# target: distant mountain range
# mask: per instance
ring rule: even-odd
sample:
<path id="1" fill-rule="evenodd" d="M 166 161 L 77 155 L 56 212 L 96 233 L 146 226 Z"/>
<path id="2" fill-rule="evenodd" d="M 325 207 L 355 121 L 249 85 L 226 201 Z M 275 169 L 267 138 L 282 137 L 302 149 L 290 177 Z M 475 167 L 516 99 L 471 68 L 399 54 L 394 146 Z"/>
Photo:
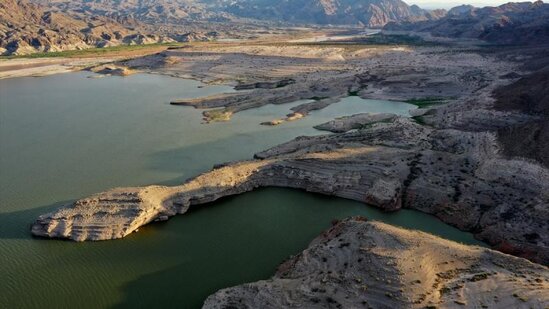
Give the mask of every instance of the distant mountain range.
<path id="1" fill-rule="evenodd" d="M 216 9 L 217 5 L 217 0 L 92 0 L 28 0 L 34 3 L 39 4 L 50 9 L 69 13 L 72 15 L 99 15 L 122 21 L 129 19 L 133 19 L 152 24 L 165 23 L 186 23 L 198 21 L 220 21 L 229 20 L 223 11 Z"/>
<path id="2" fill-rule="evenodd" d="M 0 55 L 18 55 L 45 52 L 114 46 L 123 44 L 130 45 L 198 40 L 207 40 L 215 36 L 215 33 L 186 32 L 181 27 L 175 30 L 167 29 L 160 29 L 152 24 L 143 23 L 133 15 L 113 15 L 102 13 L 98 10 L 93 12 L 84 10 L 61 9 L 64 3 L 60 1 L 51 1 L 51 6 L 40 5 L 23 0 L 0 0 Z M 70 1 L 84 5 L 88 1 Z M 40 0 L 35 2 L 50 4 L 50 2 Z M 113 3 L 116 1 L 102 1 L 106 3 Z M 112 7 L 110 4 L 104 7 Z"/>
<path id="3" fill-rule="evenodd" d="M 391 21 L 405 21 L 433 20 L 446 15 L 444 10 L 430 11 L 424 10 L 416 6 L 410 6 L 400 0 L 282 0 L 278 1 L 266 0 L 235 0 L 226 3 L 221 9 L 237 16 L 259 19 L 277 20 L 287 22 L 321 24 L 346 24 L 363 25 L 369 27 L 382 27 Z"/>
<path id="4" fill-rule="evenodd" d="M 549 5 L 540 2 L 509 3 L 498 7 L 477 8 L 470 6 L 460 6 L 449 10 L 424 10 L 415 5 L 410 6 L 400 0 L 1 0 L 0 5 L 0 54 L 25 54 L 34 52 L 109 46 L 123 44 L 140 44 L 158 42 L 205 40 L 215 37 L 216 33 L 201 31 L 220 24 L 229 25 L 233 32 L 239 29 L 233 22 L 246 23 L 265 22 L 287 24 L 309 24 L 360 25 L 372 28 L 384 28 L 390 30 L 428 32 L 436 36 L 463 38 L 475 38 L 497 43 L 530 43 L 538 40 L 549 41 Z"/>
<path id="5" fill-rule="evenodd" d="M 478 39 L 500 44 L 532 44 L 549 43 L 549 5 L 537 0 L 536 2 L 509 3 L 496 7 L 476 8 L 472 6 L 460 6 L 449 10 L 445 17 L 436 20 L 420 21 L 413 22 L 407 21 L 394 22 L 386 25 L 384 29 L 388 30 L 426 32 L 438 37 L 463 38 Z"/>
<path id="6" fill-rule="evenodd" d="M 400 0 L 284 0 L 277 1 L 265 0 L 3 0 L 0 4 L 0 54 L 25 54 L 29 53 L 111 46 L 115 45 L 194 40 L 208 40 L 216 35 L 211 32 L 203 34 L 197 32 L 217 24 L 241 21 L 253 23 L 259 21 L 301 24 L 348 24 L 381 27 L 392 21 L 415 21 L 434 20 L 443 16 L 445 11 L 425 11 L 416 6 L 409 6 Z M 200 23 L 201 27 L 194 27 Z"/>
<path id="7" fill-rule="evenodd" d="M 364 25 L 370 27 L 381 27 L 391 21 L 414 20 L 430 20 L 439 18 L 445 15 L 445 10 L 428 11 L 415 6 L 410 6 L 400 0 L 119 0 L 115 1 L 107 0 L 30 0 L 35 3 L 64 12 L 70 12 L 74 14 L 89 14 L 105 16 L 118 20 L 130 18 L 149 23 L 186 23 L 194 21 L 227 21 L 237 18 L 244 18 L 285 22 L 317 24 L 345 24 Z"/>

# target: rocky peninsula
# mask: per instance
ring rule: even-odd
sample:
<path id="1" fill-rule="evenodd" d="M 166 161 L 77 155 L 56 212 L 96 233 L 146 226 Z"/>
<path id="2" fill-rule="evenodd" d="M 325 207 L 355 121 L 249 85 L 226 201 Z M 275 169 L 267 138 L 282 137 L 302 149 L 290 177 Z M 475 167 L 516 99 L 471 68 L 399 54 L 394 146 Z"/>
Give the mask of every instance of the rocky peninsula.
<path id="1" fill-rule="evenodd" d="M 445 222 L 471 232 L 497 249 L 547 264 L 549 257 L 546 235 L 539 232 L 547 226 L 549 215 L 547 208 L 548 198 L 543 192 L 549 192 L 549 173 L 545 167 L 520 159 L 505 159 L 498 155 L 497 139 L 495 134 L 471 132 L 467 133 L 453 129 L 435 129 L 415 123 L 410 119 L 399 118 L 390 123 L 380 123 L 355 132 L 313 137 L 302 137 L 258 154 L 255 160 L 222 166 L 200 176 L 179 187 L 154 187 L 117 189 L 78 201 L 53 213 L 42 216 L 34 223 L 32 231 L 35 235 L 67 238 L 80 241 L 113 239 L 126 236 L 143 225 L 156 220 L 164 220 L 173 215 L 185 213 L 190 206 L 211 202 L 224 196 L 246 192 L 258 187 L 277 186 L 295 188 L 362 201 L 389 211 L 395 211 L 403 207 L 415 209 L 435 215 Z"/>

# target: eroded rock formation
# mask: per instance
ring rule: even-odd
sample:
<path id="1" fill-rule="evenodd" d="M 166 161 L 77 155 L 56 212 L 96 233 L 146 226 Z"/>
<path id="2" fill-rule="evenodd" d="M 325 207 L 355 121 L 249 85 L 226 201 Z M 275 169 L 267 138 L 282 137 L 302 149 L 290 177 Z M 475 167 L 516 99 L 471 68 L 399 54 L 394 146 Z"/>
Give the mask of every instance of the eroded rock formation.
<path id="1" fill-rule="evenodd" d="M 549 219 L 549 169 L 535 158 L 501 152 L 507 147 L 502 142 L 501 130 L 544 121 L 540 115 L 520 110 L 495 108 L 494 90 L 503 87 L 520 87 L 525 83 L 512 74 L 518 67 L 485 54 L 447 52 L 452 50 L 432 48 L 414 50 L 406 49 L 364 58 L 362 50 L 299 48 L 301 57 L 265 58 L 264 53 L 283 50 L 287 53 L 295 52 L 295 48 L 251 45 L 242 47 L 222 47 L 206 52 L 176 50 L 153 56 L 124 62 L 127 67 L 147 70 L 152 68 L 167 74 L 183 74 L 190 70 L 204 79 L 226 77 L 225 69 L 238 70 L 242 59 L 270 68 L 284 64 L 299 68 L 299 74 L 286 71 L 274 75 L 272 70 L 261 70 L 268 77 L 256 80 L 281 81 L 280 75 L 295 79 L 296 83 L 273 89 L 258 89 L 180 102 L 202 108 L 223 107 L 209 112 L 228 119 L 232 113 L 269 104 L 280 104 L 306 98 L 314 100 L 295 108 L 294 112 L 310 110 L 352 94 L 368 97 L 382 98 L 430 96 L 434 94 L 457 95 L 448 105 L 422 105 L 422 109 L 414 111 L 414 119 L 398 118 L 365 126 L 354 131 L 311 137 L 302 137 L 257 154 L 255 160 L 224 165 L 175 188 L 156 187 L 119 189 L 73 203 L 57 211 L 41 216 L 32 227 L 35 235 L 80 240 L 102 240 L 124 237 L 144 224 L 186 211 L 189 206 L 212 201 L 227 195 L 242 193 L 258 187 L 277 186 L 294 188 L 361 201 L 389 211 L 408 208 L 432 214 L 447 223 L 474 234 L 499 250 L 545 264 L 549 264 Z M 197 59 L 191 62 L 183 60 L 167 69 L 165 61 L 168 57 Z M 313 58 L 319 55 L 332 57 L 334 51 L 346 57 L 346 61 Z M 300 71 L 321 63 L 323 72 L 306 74 Z M 523 57 L 524 49 L 499 56 L 511 59 Z M 242 71 L 258 78 L 258 66 L 252 66 Z M 340 119 L 342 131 L 358 116 Z M 520 71 L 519 77 L 526 78 L 527 72 Z"/>
<path id="2" fill-rule="evenodd" d="M 224 196 L 249 191 L 257 187 L 278 186 L 294 188 L 361 201 L 391 211 L 406 207 L 433 214 L 445 222 L 476 234 L 479 238 L 502 250 L 543 263 L 549 262 L 548 235 L 539 232 L 547 228 L 549 213 L 549 172 L 541 166 L 519 159 L 507 160 L 499 156 L 495 133 L 464 132 L 452 129 L 439 130 L 417 124 L 408 119 L 400 118 L 390 123 L 380 123 L 356 132 L 312 137 L 302 137 L 255 155 L 256 160 L 226 165 L 204 174 L 179 187 L 166 188 L 154 187 L 127 189 L 119 189 L 76 202 L 55 212 L 40 217 L 33 226 L 33 234 L 41 236 L 60 237 L 78 240 L 101 240 L 122 237 L 161 216 L 169 216 L 185 212 L 189 206 L 213 201 Z"/>

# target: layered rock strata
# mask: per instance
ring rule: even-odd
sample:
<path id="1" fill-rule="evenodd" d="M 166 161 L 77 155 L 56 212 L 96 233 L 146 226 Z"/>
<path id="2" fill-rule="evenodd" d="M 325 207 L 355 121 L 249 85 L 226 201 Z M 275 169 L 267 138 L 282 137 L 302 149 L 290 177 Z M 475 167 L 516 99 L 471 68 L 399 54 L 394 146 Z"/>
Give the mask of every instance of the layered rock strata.
<path id="1" fill-rule="evenodd" d="M 246 192 L 258 187 L 279 186 L 299 189 L 361 201 L 391 211 L 406 207 L 433 214 L 445 222 L 464 230 L 473 232 L 478 237 L 499 249 L 543 263 L 549 263 L 548 235 L 539 231 L 547 230 L 549 219 L 549 171 L 537 164 L 517 159 L 510 160 L 499 157 L 495 134 L 486 132 L 465 132 L 452 129 L 437 129 L 417 124 L 407 118 L 399 118 L 390 123 L 378 123 L 359 131 L 324 136 L 302 137 L 257 154 L 255 160 L 231 164 L 217 168 L 194 179 L 179 187 L 154 187 L 118 189 L 79 201 L 39 218 L 32 227 L 34 235 L 67 238 L 80 241 L 89 240 L 103 240 L 124 237 L 142 225 L 162 217 L 185 213 L 189 206 L 213 201 L 224 196 Z"/>
<path id="2" fill-rule="evenodd" d="M 193 49 L 173 50 L 162 54 L 124 62 L 125 67 L 159 72 L 176 76 L 191 74 L 196 78 L 213 81 L 227 77 L 227 72 L 235 70 L 249 79 L 274 82 L 291 78 L 297 82 L 280 88 L 251 90 L 184 102 L 200 108 L 223 107 L 219 110 L 208 111 L 210 116 L 227 119 L 235 112 L 268 104 L 278 104 L 304 99 L 314 100 L 294 108 L 294 112 L 312 110 L 323 104 L 333 103 L 343 96 L 356 94 L 364 97 L 393 98 L 400 96 L 429 98 L 441 93 L 447 96 L 455 95 L 450 104 L 427 106 L 415 111 L 412 119 L 400 118 L 365 126 L 355 131 L 312 137 L 302 137 L 257 154 L 255 160 L 221 166 L 180 186 L 171 188 L 159 187 L 119 189 L 73 203 L 57 211 L 40 217 L 33 226 L 34 235 L 82 240 L 102 240 L 123 237 L 134 231 L 141 225 L 179 213 L 184 213 L 189 206 L 212 201 L 227 195 L 242 193 L 258 187 L 280 186 L 300 189 L 357 200 L 391 211 L 405 207 L 432 214 L 447 223 L 474 234 L 497 249 L 542 263 L 549 264 L 549 214 L 549 171 L 538 148 L 525 159 L 519 153 L 509 151 L 501 132 L 509 128 L 518 128 L 545 121 L 541 114 L 515 109 L 495 108 L 494 90 L 513 87 L 534 96 L 532 100 L 549 107 L 542 87 L 529 88 L 527 73 L 513 65 L 500 59 L 524 61 L 525 49 L 506 51 L 500 55 L 482 54 L 449 49 L 430 48 L 396 50 L 392 49 L 373 55 L 363 49 L 284 47 L 251 44 L 244 46 L 217 46 L 206 52 Z M 359 116 L 337 119 L 343 132 Z M 284 51 L 289 57 L 268 57 L 264 54 Z M 294 71 L 276 72 L 275 67 L 298 68 L 299 74 Z M 333 55 L 344 56 L 346 61 L 331 60 Z M 241 61 L 249 61 L 251 68 L 242 68 Z M 166 59 L 179 59 L 167 67 Z M 308 67 L 322 72 L 304 71 Z M 543 59 L 539 55 L 528 59 Z M 291 56 L 298 51 L 301 57 Z M 547 135 L 540 134 L 534 141 Z"/>

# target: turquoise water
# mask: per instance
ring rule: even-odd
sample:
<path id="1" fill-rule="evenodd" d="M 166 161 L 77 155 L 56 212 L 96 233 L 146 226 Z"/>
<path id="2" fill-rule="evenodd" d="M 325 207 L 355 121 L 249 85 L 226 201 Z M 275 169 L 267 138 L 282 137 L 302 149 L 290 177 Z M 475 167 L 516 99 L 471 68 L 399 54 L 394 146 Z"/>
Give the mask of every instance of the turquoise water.
<path id="1" fill-rule="evenodd" d="M 266 278 L 272 275 L 277 265 L 290 255 L 299 252 L 334 219 L 358 214 L 395 224 L 427 231 L 467 243 L 478 243 L 470 235 L 450 227 L 427 215 L 411 211 L 385 214 L 360 203 L 283 189 L 264 189 L 199 207 L 168 222 L 145 227 L 126 239 L 95 243 L 79 243 L 31 238 L 29 224 L 40 214 L 51 210 L 65 202 L 114 187 L 153 184 L 178 184 L 217 163 L 250 158 L 256 152 L 301 135 L 320 134 L 312 126 L 342 115 L 368 111 L 406 113 L 412 106 L 400 103 L 348 98 L 302 120 L 273 127 L 259 126 L 261 122 L 284 116 L 292 105 L 268 106 L 236 114 L 231 122 L 201 125 L 201 111 L 186 107 L 174 107 L 167 103 L 173 99 L 195 97 L 233 90 L 223 86 L 202 86 L 199 82 L 156 75 L 140 74 L 128 77 L 87 78 L 91 73 L 80 72 L 39 78 L 19 78 L 0 81 L 0 308 L 137 308 L 142 307 L 199 308 L 205 297 L 220 288 Z"/>

